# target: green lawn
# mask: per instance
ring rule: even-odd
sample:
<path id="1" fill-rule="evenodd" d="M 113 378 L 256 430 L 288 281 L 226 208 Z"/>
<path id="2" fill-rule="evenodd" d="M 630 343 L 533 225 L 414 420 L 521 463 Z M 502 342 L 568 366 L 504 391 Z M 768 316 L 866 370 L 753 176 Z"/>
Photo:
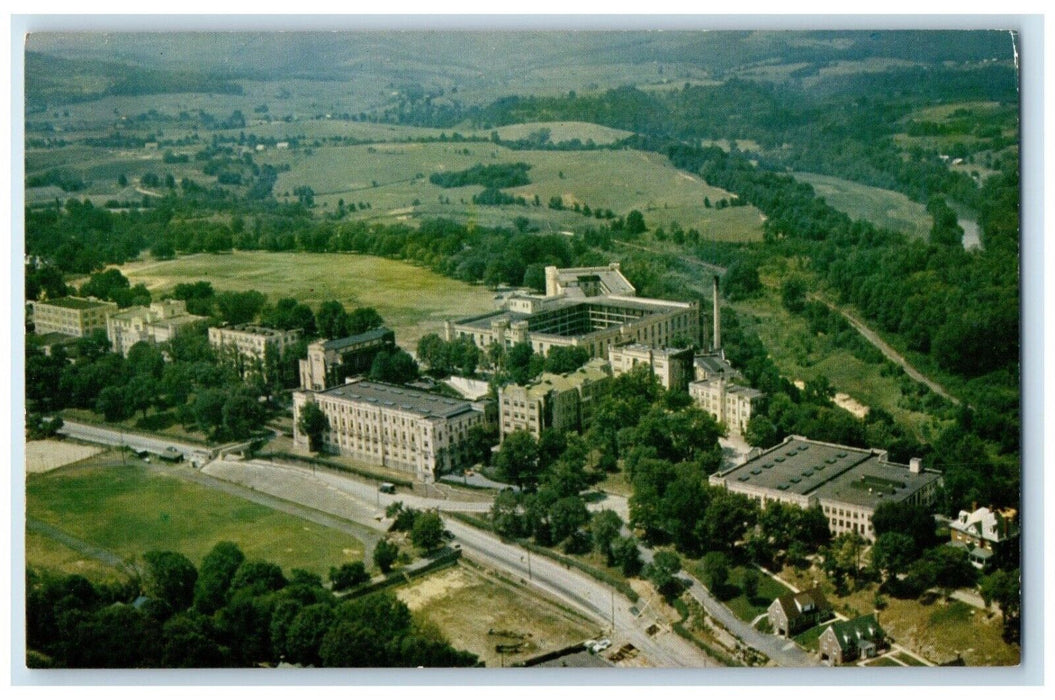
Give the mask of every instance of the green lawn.
<path id="1" fill-rule="evenodd" d="M 799 646 L 811 652 L 816 652 L 819 647 L 819 638 L 824 631 L 831 623 L 824 623 L 810 628 L 794 636 L 793 639 Z"/>
<path id="2" fill-rule="evenodd" d="M 868 667 L 901 667 L 903 666 L 892 659 L 885 656 L 883 656 L 870 660 L 863 664 Z"/>
<path id="3" fill-rule="evenodd" d="M 926 665 L 911 655 L 900 652 L 896 652 L 892 656 L 909 666 L 920 667 L 925 667 Z"/>
<path id="4" fill-rule="evenodd" d="M 744 595 L 742 588 L 743 576 L 748 567 L 742 566 L 730 567 L 728 581 L 723 592 L 727 594 L 735 594 L 730 597 L 723 598 L 722 602 L 739 618 L 749 623 L 762 614 L 766 613 L 773 599 L 791 592 L 788 588 L 765 574 L 759 572 L 759 583 L 756 595 L 750 599 Z M 701 561 L 692 562 L 686 561 L 685 566 L 691 574 L 705 583 L 707 579 Z"/>
<path id="5" fill-rule="evenodd" d="M 120 268 L 133 285 L 143 283 L 157 297 L 172 290 L 177 283 L 208 280 L 217 291 L 241 291 L 254 289 L 265 294 L 271 304 L 287 295 L 316 308 L 323 300 L 336 299 L 350 309 L 362 306 L 374 306 L 396 334 L 397 342 L 406 347 L 415 347 L 418 338 L 429 332 L 441 332 L 443 319 L 486 312 L 493 308 L 493 293 L 486 288 L 456 281 L 406 263 L 374 257 L 347 254 L 280 253 L 249 251 L 222 255 L 200 254 L 159 262 L 134 262 Z"/>
<path id="6" fill-rule="evenodd" d="M 156 472 L 139 465 L 90 467 L 28 476 L 26 483 L 27 515 L 61 529 L 68 534 L 129 559 L 154 549 L 179 551 L 196 563 L 220 540 L 236 541 L 248 558 L 262 558 L 279 564 L 287 573 L 295 567 L 325 575 L 331 566 L 363 558 L 363 544 L 354 538 L 249 501 Z M 51 546 L 37 548 L 36 537 L 27 541 L 27 563 L 45 565 L 58 562 L 60 569 L 68 570 Z"/>

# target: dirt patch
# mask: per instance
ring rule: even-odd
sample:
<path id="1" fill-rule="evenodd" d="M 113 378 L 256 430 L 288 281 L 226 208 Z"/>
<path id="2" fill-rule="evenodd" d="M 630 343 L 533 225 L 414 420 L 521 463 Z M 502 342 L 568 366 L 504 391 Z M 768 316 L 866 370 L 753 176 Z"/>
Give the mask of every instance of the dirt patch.
<path id="1" fill-rule="evenodd" d="M 76 444 L 57 440 L 28 441 L 26 445 L 25 462 L 26 473 L 44 473 L 72 463 L 81 461 L 104 451 L 104 448 L 93 446 Z"/>
<path id="2" fill-rule="evenodd" d="M 398 597 L 413 611 L 419 610 L 430 602 L 477 583 L 467 571 L 459 567 L 455 567 L 427 577 L 408 587 L 402 588 L 397 593 Z"/>
<path id="3" fill-rule="evenodd" d="M 848 411 L 858 418 L 864 418 L 869 412 L 869 407 L 862 404 L 845 393 L 836 393 L 833 400 L 836 405 Z"/>

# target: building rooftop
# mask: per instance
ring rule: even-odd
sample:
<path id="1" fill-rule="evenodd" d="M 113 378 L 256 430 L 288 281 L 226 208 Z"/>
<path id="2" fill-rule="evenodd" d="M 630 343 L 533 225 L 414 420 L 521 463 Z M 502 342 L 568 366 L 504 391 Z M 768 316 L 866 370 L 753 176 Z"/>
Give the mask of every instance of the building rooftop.
<path id="1" fill-rule="evenodd" d="M 724 376 L 728 378 L 740 378 L 741 376 L 724 357 L 724 354 L 710 354 L 706 355 L 697 355 L 694 359 L 694 367 L 704 370 L 708 376 Z"/>
<path id="2" fill-rule="evenodd" d="M 543 310 L 532 314 L 506 310 L 500 310 L 456 320 L 455 324 L 490 330 L 492 322 L 504 320 L 512 324 L 518 321 L 528 321 L 530 332 L 543 335 L 548 334 L 544 328 L 546 320 L 562 312 L 566 313 L 579 311 L 588 313 L 593 308 L 597 310 L 609 309 L 616 310 L 622 309 L 640 312 L 641 317 L 670 311 L 674 309 L 689 309 L 691 304 L 684 302 L 648 299 L 633 297 L 593 297 L 589 298 L 566 298 L 556 299 Z M 592 329 L 578 335 L 584 336 L 601 329 Z M 565 335 L 560 332 L 551 335 Z"/>
<path id="3" fill-rule="evenodd" d="M 838 621 L 832 624 L 831 628 L 840 647 L 845 650 L 853 647 L 863 642 L 877 642 L 886 636 L 874 614 L 868 614 L 850 620 Z"/>
<path id="4" fill-rule="evenodd" d="M 722 382 L 725 382 L 725 392 L 728 394 L 739 394 L 749 398 L 756 398 L 764 396 L 764 392 L 756 389 L 729 382 L 728 378 L 719 377 L 715 377 L 705 380 L 690 382 L 690 385 L 696 385 L 709 388 L 717 385 Z"/>
<path id="5" fill-rule="evenodd" d="M 779 597 L 780 604 L 789 619 L 793 619 L 806 613 L 830 609 L 830 605 L 820 588 L 814 588 L 796 593 L 789 593 Z"/>
<path id="6" fill-rule="evenodd" d="M 400 410 L 424 417 L 449 418 L 473 410 L 471 402 L 446 397 L 414 389 L 364 380 L 354 380 L 350 382 L 317 393 L 317 394 L 371 404 L 392 410 Z"/>
<path id="7" fill-rule="evenodd" d="M 223 330 L 247 333 L 259 335 L 274 336 L 287 334 L 291 331 L 277 329 L 251 324 L 242 324 L 231 326 L 218 326 Z"/>
<path id="8" fill-rule="evenodd" d="M 637 292 L 634 287 L 619 270 L 618 264 L 605 266 L 574 268 L 556 268 L 556 280 L 566 294 L 583 296 L 583 291 L 579 284 L 595 284 L 599 286 L 600 293 L 604 295 L 633 295 Z"/>
<path id="9" fill-rule="evenodd" d="M 339 350 L 362 343 L 381 339 L 393 333 L 391 330 L 384 327 L 369 330 L 362 333 L 338 339 L 323 341 L 322 345 L 325 350 Z"/>
<path id="10" fill-rule="evenodd" d="M 1014 522 L 1017 514 L 1014 509 L 1007 509 L 994 511 L 983 506 L 972 511 L 961 510 L 957 519 L 949 523 L 950 528 L 993 542 L 999 542 L 1018 533 L 1018 529 Z"/>
<path id="11" fill-rule="evenodd" d="M 729 484 L 742 484 L 798 495 L 814 495 L 821 499 L 835 500 L 856 505 L 875 507 L 886 498 L 900 501 L 941 477 L 937 471 L 925 470 L 915 474 L 906 466 L 886 461 L 885 452 L 812 441 L 792 435 L 782 443 L 736 467 L 716 475 Z"/>
<path id="12" fill-rule="evenodd" d="M 101 301 L 97 299 L 92 299 L 69 296 L 35 302 L 35 303 L 40 304 L 66 308 L 80 310 L 102 307 L 113 305 L 113 302 Z"/>

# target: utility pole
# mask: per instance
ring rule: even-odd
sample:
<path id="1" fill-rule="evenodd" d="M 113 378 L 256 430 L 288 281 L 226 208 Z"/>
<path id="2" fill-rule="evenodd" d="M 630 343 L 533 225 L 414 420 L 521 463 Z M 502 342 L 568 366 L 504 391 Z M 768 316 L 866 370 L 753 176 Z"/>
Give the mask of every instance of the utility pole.
<path id="1" fill-rule="evenodd" d="M 611 629 L 613 636 L 615 631 L 615 608 L 614 593 L 614 589 L 610 589 L 611 597 Z"/>

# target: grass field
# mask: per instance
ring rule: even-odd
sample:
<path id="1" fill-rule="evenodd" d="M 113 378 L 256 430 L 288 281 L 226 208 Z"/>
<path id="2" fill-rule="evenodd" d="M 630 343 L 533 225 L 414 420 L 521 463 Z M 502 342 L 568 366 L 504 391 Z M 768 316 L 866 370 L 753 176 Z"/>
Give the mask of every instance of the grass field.
<path id="1" fill-rule="evenodd" d="M 436 624 L 454 646 L 477 654 L 487 667 L 507 666 L 548 651 L 552 651 L 587 639 L 598 631 L 584 619 L 516 586 L 488 575 L 468 565 L 461 565 L 431 575 L 399 589 L 396 594 L 416 613 Z M 517 646 L 503 654 L 496 651 L 496 645 Z"/>
<path id="2" fill-rule="evenodd" d="M 26 531 L 25 538 L 26 565 L 33 568 L 66 574 L 79 574 L 95 582 L 124 580 L 127 576 L 125 572 L 106 564 L 39 533 Z"/>
<path id="3" fill-rule="evenodd" d="M 27 515 L 128 560 L 153 549 L 179 551 L 197 564 L 216 543 L 223 540 L 236 542 L 249 559 L 263 558 L 279 564 L 288 575 L 291 568 L 302 568 L 325 576 L 331 566 L 362 558 L 364 547 L 357 539 L 254 503 L 136 465 L 78 467 L 28 477 L 26 485 Z M 63 563 L 65 558 L 50 545 L 36 550 L 37 538 L 27 541 L 27 564 Z"/>
<path id="4" fill-rule="evenodd" d="M 859 184 L 843 179 L 810 173 L 797 172 L 792 175 L 799 181 L 810 184 L 818 195 L 826 200 L 829 205 L 853 218 L 866 220 L 878 226 L 901 232 L 912 237 L 924 238 L 928 236 L 931 224 L 931 218 L 924 205 L 911 200 L 903 194 L 879 188 Z"/>
<path id="5" fill-rule="evenodd" d="M 608 209 L 623 216 L 633 208 L 642 211 L 649 226 L 668 226 L 675 220 L 685 228 L 697 228 L 703 235 L 726 240 L 760 240 L 762 219 L 754 207 L 707 209 L 703 199 L 714 201 L 731 196 L 726 191 L 709 186 L 697 177 L 675 169 L 663 155 L 636 151 L 515 151 L 488 143 L 381 143 L 370 145 L 329 147 L 290 154 L 291 171 L 280 175 L 274 190 L 280 199 L 299 185 L 309 185 L 316 193 L 316 202 L 321 209 L 335 209 L 340 198 L 348 202 L 369 202 L 370 209 L 353 216 L 370 219 L 395 220 L 424 216 L 452 216 L 460 219 L 471 218 L 482 224 L 508 226 L 515 216 L 526 216 L 543 229 L 578 228 L 597 222 L 570 211 L 553 211 L 546 206 L 552 197 L 560 197 L 569 210 L 576 204 Z M 445 189 L 428 182 L 428 176 L 435 172 L 463 170 L 477 164 L 511 163 L 521 161 L 531 164 L 530 184 L 507 190 L 511 195 L 524 197 L 530 203 L 537 194 L 542 205 L 493 207 L 471 205 L 472 196 L 483 189 L 479 186 Z M 583 134 L 591 132 L 595 125 L 582 125 Z"/>
<path id="6" fill-rule="evenodd" d="M 739 566 L 730 568 L 729 579 L 726 585 L 730 590 L 735 589 L 736 595 L 730 598 L 726 598 L 721 601 L 738 617 L 742 620 L 749 623 L 762 614 L 766 613 L 774 598 L 790 593 L 790 589 L 766 575 L 759 572 L 759 580 L 758 591 L 754 597 L 749 598 L 743 593 L 742 586 L 743 577 L 746 567 Z M 689 571 L 699 580 L 706 581 L 707 579 L 701 562 L 685 562 Z"/>
<path id="7" fill-rule="evenodd" d="M 324 300 L 336 299 L 350 309 L 362 306 L 374 306 L 396 334 L 397 342 L 406 347 L 415 347 L 418 338 L 427 333 L 441 331 L 443 319 L 485 312 L 493 308 L 493 294 L 485 288 L 455 281 L 405 263 L 380 258 L 345 254 L 273 253 L 254 251 L 222 255 L 200 254 L 162 262 L 135 262 L 120 268 L 133 285 L 144 283 L 156 297 L 172 290 L 177 283 L 208 280 L 217 291 L 240 291 L 255 289 L 265 294 L 271 304 L 288 295 L 315 308 Z"/>

